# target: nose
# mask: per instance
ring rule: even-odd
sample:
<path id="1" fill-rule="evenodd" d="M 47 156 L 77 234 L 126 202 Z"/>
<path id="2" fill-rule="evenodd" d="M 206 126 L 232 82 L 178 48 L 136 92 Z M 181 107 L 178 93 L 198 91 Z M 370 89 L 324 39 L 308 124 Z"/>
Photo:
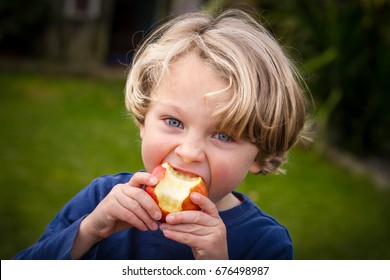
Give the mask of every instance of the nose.
<path id="1" fill-rule="evenodd" d="M 198 162 L 199 162 L 203 161 L 206 157 L 204 149 L 204 144 L 200 139 L 186 136 L 180 144 L 176 147 L 175 152 L 178 156 L 180 156 L 185 163 Z"/>

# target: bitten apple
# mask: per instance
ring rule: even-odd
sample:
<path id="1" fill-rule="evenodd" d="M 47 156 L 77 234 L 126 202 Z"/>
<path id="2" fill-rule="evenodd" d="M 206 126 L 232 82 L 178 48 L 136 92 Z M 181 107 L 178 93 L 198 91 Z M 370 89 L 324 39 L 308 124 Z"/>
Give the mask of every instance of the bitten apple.
<path id="1" fill-rule="evenodd" d="M 159 206 L 162 212 L 161 222 L 165 222 L 165 218 L 168 214 L 188 210 L 200 210 L 199 206 L 193 203 L 190 199 L 190 194 L 193 192 L 197 192 L 203 195 L 207 196 L 208 192 L 204 181 L 200 176 L 196 176 L 188 173 L 184 173 L 174 169 L 168 163 L 164 163 L 159 165 L 152 170 L 151 174 L 158 178 L 159 182 L 156 186 L 146 186 L 145 190 L 156 202 Z"/>

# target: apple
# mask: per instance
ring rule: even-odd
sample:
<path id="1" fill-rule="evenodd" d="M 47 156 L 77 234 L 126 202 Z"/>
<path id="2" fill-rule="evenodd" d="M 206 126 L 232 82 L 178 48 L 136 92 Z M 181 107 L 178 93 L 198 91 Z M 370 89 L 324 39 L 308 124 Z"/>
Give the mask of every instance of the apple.
<path id="1" fill-rule="evenodd" d="M 156 186 L 145 186 L 145 190 L 157 203 L 162 213 L 161 222 L 165 222 L 165 217 L 170 213 L 172 213 L 189 210 L 200 210 L 199 206 L 193 203 L 190 199 L 190 194 L 193 192 L 197 192 L 207 197 L 208 193 L 204 180 L 199 176 L 193 174 L 181 172 L 176 170 L 167 163 L 164 163 L 159 165 L 152 170 L 151 174 L 155 176 L 159 181 Z"/>

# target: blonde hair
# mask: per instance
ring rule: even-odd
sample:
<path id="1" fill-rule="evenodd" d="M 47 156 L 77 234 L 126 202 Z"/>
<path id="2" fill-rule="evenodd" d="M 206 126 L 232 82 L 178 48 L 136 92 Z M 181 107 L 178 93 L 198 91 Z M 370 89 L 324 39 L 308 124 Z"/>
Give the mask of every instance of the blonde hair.
<path id="1" fill-rule="evenodd" d="M 168 69 L 170 64 L 180 57 L 194 51 L 228 83 L 232 95 L 225 99 L 226 103 L 219 105 L 214 114 L 220 122 L 218 129 L 238 139 L 244 139 L 252 142 L 258 147 L 259 152 L 256 160 L 261 168 L 260 173 L 265 174 L 280 171 L 280 167 L 287 158 L 287 152 L 298 140 L 305 124 L 306 114 L 306 100 L 301 87 L 303 82 L 291 61 L 278 43 L 263 26 L 244 12 L 237 10 L 227 10 L 216 16 L 201 12 L 188 13 L 174 18 L 162 25 L 148 36 L 137 51 L 128 75 L 126 87 L 126 107 L 132 114 L 137 125 L 143 125 L 151 97 L 151 93 Z M 226 91 L 209 94 L 211 95 L 226 94 Z"/>

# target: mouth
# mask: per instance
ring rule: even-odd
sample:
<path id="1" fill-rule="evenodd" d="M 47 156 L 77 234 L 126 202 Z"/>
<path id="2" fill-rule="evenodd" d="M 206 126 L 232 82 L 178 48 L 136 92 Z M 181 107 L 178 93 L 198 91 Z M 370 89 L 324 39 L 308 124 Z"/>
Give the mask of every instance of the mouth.
<path id="1" fill-rule="evenodd" d="M 175 167 L 169 164 L 170 167 L 174 173 L 180 176 L 183 176 L 189 178 L 194 178 L 201 177 L 203 179 L 201 176 L 187 170 L 182 169 L 177 167 Z M 163 165 L 164 167 L 164 164 Z"/>

